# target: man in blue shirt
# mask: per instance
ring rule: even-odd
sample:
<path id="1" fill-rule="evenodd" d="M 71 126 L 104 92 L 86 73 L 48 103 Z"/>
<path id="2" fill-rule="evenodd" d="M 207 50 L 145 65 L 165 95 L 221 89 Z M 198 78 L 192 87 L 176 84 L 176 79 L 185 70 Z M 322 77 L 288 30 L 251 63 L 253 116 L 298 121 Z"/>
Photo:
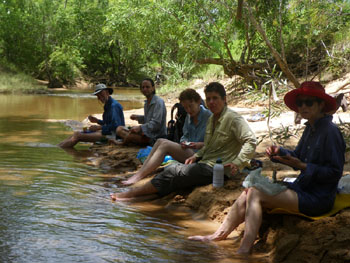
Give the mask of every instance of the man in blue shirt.
<path id="1" fill-rule="evenodd" d="M 120 103 L 114 99 L 110 96 L 113 92 L 113 88 L 107 88 L 105 84 L 98 84 L 93 95 L 96 95 L 99 101 L 101 101 L 104 105 L 104 111 L 102 120 L 96 118 L 92 116 L 88 116 L 89 121 L 98 124 L 90 126 L 87 130 L 85 130 L 82 132 L 78 131 L 58 145 L 63 148 L 71 148 L 75 146 L 79 141 L 86 142 L 96 142 L 106 137 L 104 136 L 111 136 L 115 138 L 115 131 L 120 125 L 124 126 L 125 124 L 123 109 Z"/>

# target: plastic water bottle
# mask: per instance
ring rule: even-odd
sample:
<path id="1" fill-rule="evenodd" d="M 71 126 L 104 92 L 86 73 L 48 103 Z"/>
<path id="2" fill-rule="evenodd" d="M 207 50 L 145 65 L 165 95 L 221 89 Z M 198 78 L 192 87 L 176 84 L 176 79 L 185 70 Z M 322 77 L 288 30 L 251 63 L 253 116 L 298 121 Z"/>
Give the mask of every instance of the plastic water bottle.
<path id="1" fill-rule="evenodd" d="M 223 187 L 224 183 L 224 166 L 223 166 L 221 158 L 218 158 L 215 165 L 214 164 L 213 171 L 213 187 L 217 188 L 222 187 Z"/>

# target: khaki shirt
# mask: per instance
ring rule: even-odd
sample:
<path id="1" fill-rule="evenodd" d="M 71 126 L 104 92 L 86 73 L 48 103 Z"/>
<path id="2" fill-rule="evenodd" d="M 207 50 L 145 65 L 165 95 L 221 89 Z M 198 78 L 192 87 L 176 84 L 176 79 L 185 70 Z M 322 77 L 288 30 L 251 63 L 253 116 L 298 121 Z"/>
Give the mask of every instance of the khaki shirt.
<path id="1" fill-rule="evenodd" d="M 225 106 L 217 122 L 215 129 L 213 128 L 214 114 L 208 119 L 204 141 L 204 146 L 194 155 L 198 158 L 199 157 L 203 158 L 199 162 L 204 163 L 212 167 L 213 167 L 217 159 L 221 158 L 224 165 L 230 163 L 237 165 L 239 169 L 250 166 L 250 161 L 253 157 L 255 152 L 257 141 L 254 134 L 242 116 Z M 232 176 L 229 167 L 225 168 L 225 174 L 228 176 Z"/>

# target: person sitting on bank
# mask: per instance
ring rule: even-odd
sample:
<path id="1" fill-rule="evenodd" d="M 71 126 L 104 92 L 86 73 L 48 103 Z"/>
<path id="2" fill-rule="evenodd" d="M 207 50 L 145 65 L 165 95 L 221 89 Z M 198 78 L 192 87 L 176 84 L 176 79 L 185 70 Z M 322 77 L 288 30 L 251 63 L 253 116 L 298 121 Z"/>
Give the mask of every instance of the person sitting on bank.
<path id="1" fill-rule="evenodd" d="M 133 143 L 141 145 L 153 145 L 158 138 L 166 138 L 167 133 L 166 126 L 166 109 L 164 101 L 159 97 L 155 95 L 155 86 L 153 80 L 149 78 L 147 78 L 142 81 L 140 85 L 140 89 L 142 93 L 146 98 L 144 105 L 144 115 L 137 115 L 133 114 L 129 117 L 133 120 L 137 120 L 140 125 L 131 127 L 130 129 L 124 126 L 119 126 L 116 131 L 118 136 L 123 139 L 123 144 Z"/>
<path id="2" fill-rule="evenodd" d="M 123 184 L 127 185 L 135 183 L 148 175 L 161 165 L 166 155 L 170 155 L 174 159 L 182 163 L 184 163 L 186 159 L 190 157 L 204 145 L 204 138 L 207 121 L 211 114 L 211 112 L 202 105 L 202 97 L 193 89 L 187 89 L 182 91 L 179 97 L 180 102 L 187 113 L 183 128 L 183 135 L 180 140 L 180 144 L 166 139 L 158 139 L 154 145 L 143 165 L 137 173 L 128 179 L 122 182 Z"/>
<path id="3" fill-rule="evenodd" d="M 104 104 L 104 112 L 101 120 L 96 118 L 92 116 L 88 116 L 89 121 L 98 124 L 90 126 L 87 131 L 77 131 L 71 136 L 57 145 L 63 148 L 70 148 L 75 146 L 79 142 L 95 142 L 99 141 L 109 135 L 116 137 L 115 131 L 117 127 L 125 125 L 123 109 L 120 103 L 112 98 L 110 95 L 113 93 L 113 89 L 108 87 L 104 84 L 98 84 L 95 88 L 93 95 L 96 95 L 98 100 Z"/>
<path id="4" fill-rule="evenodd" d="M 306 127 L 298 144 L 294 151 L 288 150 L 278 146 L 271 146 L 266 149 L 266 153 L 272 160 L 289 166 L 296 170 L 300 170 L 300 174 L 293 183 L 288 183 L 287 189 L 275 195 L 269 195 L 254 187 L 246 189 L 234 203 L 224 221 L 215 233 L 207 236 L 193 236 L 188 239 L 206 241 L 216 241 L 225 239 L 236 227 L 245 221 L 245 228 L 244 235 L 237 253 L 242 254 L 250 254 L 262 221 L 262 209 L 282 208 L 292 212 L 302 213 L 309 216 L 319 216 L 331 210 L 335 200 L 338 182 L 342 175 L 345 158 L 345 143 L 342 135 L 338 128 L 332 121 L 332 116 L 325 113 L 333 111 L 336 107 L 336 100 L 327 94 L 319 82 L 308 81 L 302 83 L 300 88 L 295 89 L 287 93 L 284 98 L 285 104 L 292 110 L 298 113 L 307 120 Z"/>
<path id="5" fill-rule="evenodd" d="M 178 163 L 170 165 L 164 169 L 164 171 L 158 174 L 149 182 L 142 186 L 133 188 L 126 192 L 116 193 L 110 195 L 113 200 L 124 201 L 131 200 L 136 197 L 143 197 L 143 199 L 155 197 L 155 194 L 160 197 L 167 195 L 177 190 L 210 184 L 213 180 L 213 167 L 217 159 L 221 158 L 225 167 L 225 172 L 226 176 L 237 173 L 239 169 L 249 165 L 249 163 L 255 152 L 257 142 L 254 134 L 242 116 L 228 108 L 226 104 L 226 92 L 223 86 L 217 82 L 211 82 L 205 88 L 206 103 L 209 109 L 212 113 L 208 120 L 205 135 L 203 147 L 193 155 L 185 160 L 185 164 Z"/>

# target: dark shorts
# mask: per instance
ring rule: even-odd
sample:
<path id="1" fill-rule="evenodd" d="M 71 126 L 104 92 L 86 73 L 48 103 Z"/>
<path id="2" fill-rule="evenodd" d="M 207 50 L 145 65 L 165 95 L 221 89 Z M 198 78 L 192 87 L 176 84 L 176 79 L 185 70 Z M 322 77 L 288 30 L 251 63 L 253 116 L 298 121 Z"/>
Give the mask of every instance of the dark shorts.
<path id="1" fill-rule="evenodd" d="M 164 171 L 155 176 L 151 181 L 152 185 L 158 190 L 158 196 L 163 196 L 167 195 L 177 190 L 195 187 L 196 186 L 200 186 L 207 185 L 212 183 L 213 172 L 213 168 L 203 163 L 196 163 L 188 165 L 178 163 L 167 166 Z"/>
<path id="2" fill-rule="evenodd" d="M 319 216 L 328 212 L 331 210 L 334 204 L 335 196 L 329 196 L 326 198 L 321 198 L 311 193 L 304 191 L 299 187 L 295 185 L 290 184 L 288 187 L 289 188 L 296 192 L 298 196 L 298 207 L 300 212 L 308 216 Z"/>

